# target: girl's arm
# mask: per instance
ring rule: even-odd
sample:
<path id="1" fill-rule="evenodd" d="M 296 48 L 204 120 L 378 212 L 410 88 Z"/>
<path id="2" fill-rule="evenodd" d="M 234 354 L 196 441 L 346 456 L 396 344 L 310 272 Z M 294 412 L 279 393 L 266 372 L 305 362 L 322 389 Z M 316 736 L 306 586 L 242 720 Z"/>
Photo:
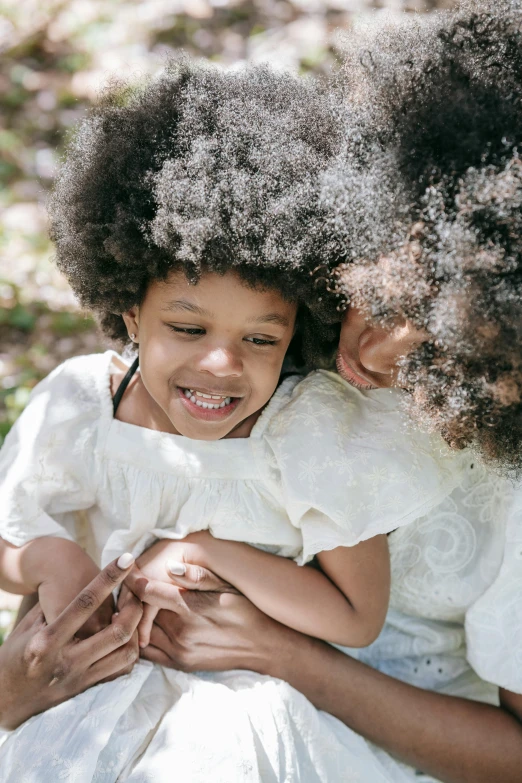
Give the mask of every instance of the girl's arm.
<path id="1" fill-rule="evenodd" d="M 267 615 L 293 629 L 332 643 L 354 647 L 367 646 L 377 637 L 384 623 L 389 600 L 390 578 L 389 556 L 386 536 L 380 535 L 352 547 L 341 547 L 318 554 L 317 559 L 323 572 L 310 567 L 303 567 L 290 560 L 264 552 L 246 544 L 216 539 L 206 532 L 189 535 L 185 540 L 188 547 L 182 551 L 185 561 L 205 567 L 233 585 Z"/>
<path id="2" fill-rule="evenodd" d="M 78 549 L 76 544 L 65 539 L 47 536 L 43 536 L 34 539 L 19 547 L 13 545 L 0 538 L 0 589 L 14 594 L 27 595 L 35 593 L 43 579 L 47 577 L 49 573 L 55 570 L 57 559 L 67 564 L 70 553 Z"/>
<path id="3" fill-rule="evenodd" d="M 29 595 L 38 592 L 38 599 L 47 622 L 53 621 L 70 601 L 99 573 L 99 568 L 77 543 L 60 537 L 50 536 L 44 536 L 33 539 L 19 548 L 0 538 L 0 589 L 16 594 Z M 110 623 L 113 610 L 113 602 L 111 597 L 96 614 L 95 620 L 102 628 Z M 98 630 L 96 626 L 85 628 L 86 633 Z"/>

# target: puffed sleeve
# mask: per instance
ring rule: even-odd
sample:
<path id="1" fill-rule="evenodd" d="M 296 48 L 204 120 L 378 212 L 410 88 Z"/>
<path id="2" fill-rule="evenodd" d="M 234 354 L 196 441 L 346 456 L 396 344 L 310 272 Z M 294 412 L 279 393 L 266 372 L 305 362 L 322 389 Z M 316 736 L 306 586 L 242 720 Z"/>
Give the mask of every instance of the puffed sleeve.
<path id="1" fill-rule="evenodd" d="M 0 537 L 16 546 L 20 546 L 35 538 L 43 536 L 58 536 L 71 539 L 71 535 L 54 517 L 62 513 L 86 509 L 93 505 L 95 495 L 93 485 L 95 472 L 94 457 L 97 423 L 100 417 L 99 398 L 93 373 L 105 355 L 73 358 L 59 366 L 32 391 L 29 403 L 9 433 L 0 452 Z"/>
<path id="2" fill-rule="evenodd" d="M 411 425 L 401 406 L 401 392 L 394 390 L 358 391 L 334 373 L 317 370 L 295 386 L 291 397 L 266 428 L 265 437 L 272 452 L 272 461 L 280 477 L 283 502 L 292 524 L 302 531 L 303 551 L 297 562 L 306 563 L 317 553 L 341 546 L 352 546 L 375 535 L 389 532 L 414 520 L 439 503 L 454 487 L 458 478 L 462 457 L 449 449 L 440 438 L 427 435 Z"/>
<path id="3" fill-rule="evenodd" d="M 516 693 L 522 694 L 522 486 L 516 489 L 507 520 L 505 531 L 505 540 L 503 561 L 497 577 L 490 586 L 466 613 L 465 625 L 468 661 L 480 677 L 484 680 Z M 502 527 L 499 521 L 499 535 L 502 535 Z"/>

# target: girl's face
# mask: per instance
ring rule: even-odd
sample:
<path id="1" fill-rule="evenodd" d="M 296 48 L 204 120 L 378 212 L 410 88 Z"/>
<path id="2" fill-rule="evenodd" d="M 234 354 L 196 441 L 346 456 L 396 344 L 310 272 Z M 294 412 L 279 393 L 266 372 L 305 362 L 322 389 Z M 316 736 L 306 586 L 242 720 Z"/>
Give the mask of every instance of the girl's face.
<path id="1" fill-rule="evenodd" d="M 355 387 L 362 389 L 389 388 L 397 385 L 398 360 L 405 356 L 416 346 L 428 338 L 428 334 L 418 330 L 409 322 L 402 320 L 390 329 L 385 329 L 368 321 L 361 311 L 353 306 L 346 311 L 342 324 L 337 360 L 337 370 L 344 379 Z"/>
<path id="2" fill-rule="evenodd" d="M 259 412 L 269 400 L 277 386 L 284 357 L 294 333 L 297 305 L 284 300 L 276 290 L 251 289 L 234 273 L 204 273 L 196 285 L 190 284 L 183 272 L 174 272 L 165 283 L 156 281 L 149 285 L 143 303 L 123 315 L 129 333 L 135 333 L 139 348 L 141 381 L 147 393 L 147 400 L 161 429 L 195 439 L 216 440 L 232 434 L 236 437 L 247 436 Z"/>

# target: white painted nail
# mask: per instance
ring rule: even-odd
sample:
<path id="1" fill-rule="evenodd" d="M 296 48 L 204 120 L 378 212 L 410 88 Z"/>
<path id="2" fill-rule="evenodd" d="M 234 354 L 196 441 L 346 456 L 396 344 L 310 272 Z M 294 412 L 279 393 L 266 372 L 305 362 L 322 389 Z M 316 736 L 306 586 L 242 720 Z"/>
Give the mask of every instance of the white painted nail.
<path id="1" fill-rule="evenodd" d="M 125 570 L 131 566 L 134 562 L 135 558 L 131 553 L 124 553 L 118 558 L 117 565 L 120 569 Z"/>
<path id="2" fill-rule="evenodd" d="M 186 571 L 186 567 L 183 563 L 176 561 L 168 560 L 166 566 L 167 564 L 167 569 L 172 575 L 177 576 L 181 576 L 185 575 Z"/>

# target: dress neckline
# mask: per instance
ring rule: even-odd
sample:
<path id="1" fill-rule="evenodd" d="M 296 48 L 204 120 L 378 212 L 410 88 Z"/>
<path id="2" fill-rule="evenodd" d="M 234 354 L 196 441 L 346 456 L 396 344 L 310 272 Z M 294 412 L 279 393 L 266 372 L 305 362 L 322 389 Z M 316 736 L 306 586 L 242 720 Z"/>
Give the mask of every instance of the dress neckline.
<path id="1" fill-rule="evenodd" d="M 104 408 L 110 410 L 109 436 L 113 430 L 130 438 L 148 443 L 156 441 L 160 444 L 168 446 L 169 442 L 178 448 L 183 442 L 191 452 L 201 449 L 208 452 L 209 447 L 219 444 L 227 444 L 227 446 L 220 445 L 220 450 L 236 450 L 245 449 L 245 445 L 237 447 L 237 443 L 247 444 L 251 441 L 261 437 L 273 416 L 277 414 L 286 401 L 293 388 L 301 378 L 298 374 L 285 378 L 277 388 L 257 419 L 248 438 L 225 438 L 217 440 L 204 440 L 192 439 L 185 436 L 151 429 L 116 419 L 113 410 L 113 398 L 111 392 L 111 383 L 112 367 L 120 371 L 124 370 L 128 373 L 132 365 L 128 365 L 118 353 L 109 349 L 106 353 L 109 359 L 106 370 L 103 387 L 104 391 Z"/>

